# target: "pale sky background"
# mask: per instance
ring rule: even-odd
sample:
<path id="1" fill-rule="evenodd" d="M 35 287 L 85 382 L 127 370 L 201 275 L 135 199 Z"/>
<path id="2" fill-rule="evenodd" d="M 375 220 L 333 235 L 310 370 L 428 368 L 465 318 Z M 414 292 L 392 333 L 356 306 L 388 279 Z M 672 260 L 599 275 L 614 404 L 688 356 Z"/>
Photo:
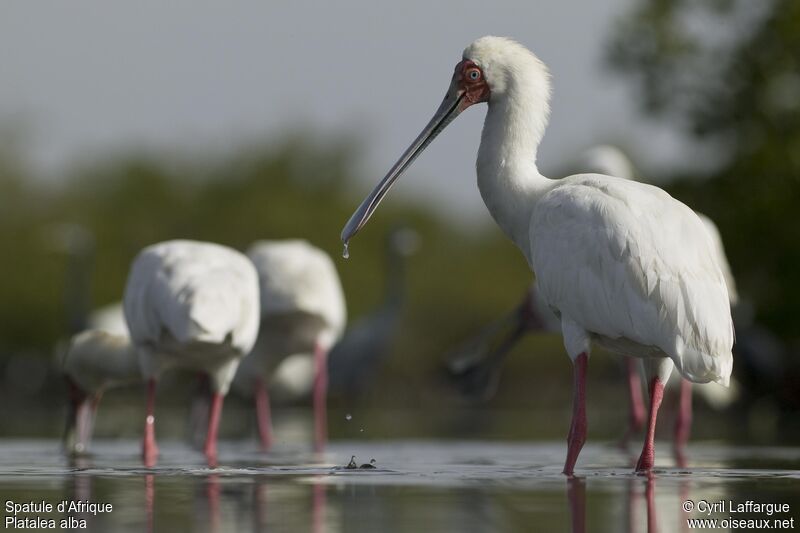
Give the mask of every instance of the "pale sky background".
<path id="1" fill-rule="evenodd" d="M 553 173 L 593 143 L 613 141 L 629 148 L 639 167 L 649 174 L 686 159 L 688 147 L 677 134 L 638 117 L 627 82 L 603 71 L 602 50 L 613 20 L 632 6 L 634 0 L 574 0 L 433 2 L 417 0 L 386 3 L 364 0 L 345 0 L 334 2 L 284 1 L 213 2 L 149 0 L 133 2 L 101 0 L 54 1 L 4 0 L 0 6 L 0 122 L 28 124 L 26 146 L 29 159 L 43 174 L 59 175 L 64 166 L 126 150 L 225 149 L 301 128 L 319 132 L 318 138 L 353 132 L 365 141 L 360 171 L 368 178 L 364 190 L 375 184 L 424 125 L 438 105 L 464 47 L 480 35 L 510 35 L 530 48 L 550 66 L 554 81 L 551 122 L 539 153 L 540 170 Z M 465 113 L 428 149 L 389 197 L 404 195 L 435 204 L 466 221 L 489 221 L 475 185 L 474 162 L 485 108 L 477 106 Z"/>

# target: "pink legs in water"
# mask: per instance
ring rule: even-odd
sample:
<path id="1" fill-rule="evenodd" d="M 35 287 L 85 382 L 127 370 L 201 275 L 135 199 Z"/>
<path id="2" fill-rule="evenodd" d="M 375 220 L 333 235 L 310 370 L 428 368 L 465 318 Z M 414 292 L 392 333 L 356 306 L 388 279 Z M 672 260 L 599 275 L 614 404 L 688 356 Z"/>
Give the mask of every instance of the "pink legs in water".
<path id="1" fill-rule="evenodd" d="M 314 359 L 314 365 L 315 377 L 313 387 L 313 406 L 315 422 L 314 443 L 314 448 L 315 452 L 320 452 L 324 449 L 327 438 L 327 392 L 328 380 L 327 357 L 327 351 L 318 342 L 315 346 Z"/>
<path id="2" fill-rule="evenodd" d="M 674 453 L 677 465 L 682 468 L 686 465 L 685 448 L 690 436 L 692 417 L 692 387 L 689 381 L 682 378 L 680 384 L 678 407 L 674 428 Z M 636 366 L 636 361 L 632 358 L 627 358 L 626 365 L 628 386 L 630 398 L 630 424 L 622 443 L 626 443 L 631 435 L 642 428 L 644 421 L 644 406 L 639 385 L 639 378 Z M 663 389 L 664 383 L 661 383 Z"/>
<path id="3" fill-rule="evenodd" d="M 217 437 L 224 397 L 220 392 L 214 392 L 212 396 L 212 401 L 210 410 L 209 421 L 204 451 L 210 466 L 215 467 L 217 464 Z"/>
<path id="4" fill-rule="evenodd" d="M 584 351 L 575 359 L 574 364 L 573 405 L 572 421 L 568 436 L 568 451 L 563 473 L 569 476 L 573 474 L 575 464 L 586 439 L 587 426 L 586 413 L 586 374 L 588 362 L 588 356 Z"/>
<path id="5" fill-rule="evenodd" d="M 154 467 L 159 453 L 155 438 L 155 418 L 154 414 L 155 404 L 156 382 L 155 378 L 150 378 L 147 383 L 146 404 L 146 414 L 142 452 L 143 460 L 146 467 Z"/>
<path id="6" fill-rule="evenodd" d="M 155 404 L 156 382 L 155 378 L 150 378 L 147 383 L 146 404 L 146 415 L 142 451 L 143 462 L 147 468 L 155 466 L 159 453 L 155 437 Z M 219 393 L 213 393 L 208 428 L 204 451 L 210 466 L 216 466 L 217 450 L 216 446 L 217 436 L 224 396 Z"/>
<path id="7" fill-rule="evenodd" d="M 314 377 L 312 397 L 314 416 L 314 450 L 319 453 L 324 449 L 327 438 L 327 389 L 328 381 L 327 358 L 327 350 L 317 344 L 314 351 Z M 255 396 L 257 419 L 262 451 L 268 451 L 272 444 L 272 429 L 270 403 L 266 384 L 263 379 L 258 379 L 256 383 Z"/>
<path id="8" fill-rule="evenodd" d="M 586 374 L 588 363 L 588 355 L 583 351 L 574 361 L 573 406 L 572 420 L 568 436 L 568 450 L 563 473 L 569 476 L 573 474 L 575 464 L 586 439 L 587 428 L 586 409 Z M 665 383 L 672 370 L 672 362 L 668 359 L 646 363 L 648 375 L 652 376 L 649 387 L 650 397 L 650 402 L 646 435 L 641 455 L 636 465 L 636 472 L 648 471 L 652 469 L 655 455 L 654 444 L 655 431 L 658 411 L 662 401 Z M 687 435 L 690 412 L 687 408 L 687 398 L 690 399 L 690 387 L 687 382 L 686 390 L 681 390 L 681 414 L 678 425 L 686 424 Z M 630 390 L 633 391 L 635 383 L 629 372 L 629 380 Z M 632 413 L 635 409 L 635 396 L 632 396 Z"/>
<path id="9" fill-rule="evenodd" d="M 645 417 L 645 405 L 642 397 L 642 393 L 637 365 L 639 360 L 630 357 L 625 358 L 627 384 L 629 396 L 629 426 L 624 437 L 622 442 L 623 446 L 627 445 L 628 441 L 632 435 L 639 432 L 644 427 Z"/>
<path id="10" fill-rule="evenodd" d="M 646 436 L 642 452 L 636 466 L 636 471 L 638 472 L 651 470 L 654 463 L 654 441 L 657 413 L 663 397 L 664 384 L 658 376 L 652 378 L 650 386 L 650 405 Z"/>
<path id="11" fill-rule="evenodd" d="M 263 378 L 258 378 L 256 382 L 255 395 L 255 401 L 257 421 L 262 453 L 268 451 L 272 444 L 272 425 L 270 404 L 266 384 Z"/>

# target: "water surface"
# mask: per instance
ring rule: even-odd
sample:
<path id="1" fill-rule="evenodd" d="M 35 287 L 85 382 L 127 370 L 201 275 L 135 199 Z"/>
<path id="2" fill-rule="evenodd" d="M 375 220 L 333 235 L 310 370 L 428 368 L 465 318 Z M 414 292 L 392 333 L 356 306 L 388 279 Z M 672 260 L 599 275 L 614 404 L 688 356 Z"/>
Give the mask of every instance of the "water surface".
<path id="1" fill-rule="evenodd" d="M 112 504 L 113 511 L 103 514 L 80 513 L 20 514 L 31 517 L 84 520 L 87 531 L 311 531 L 315 532 L 482 531 L 690 531 L 686 518 L 706 516 L 695 508 L 690 514 L 683 510 L 684 502 L 745 502 L 749 501 L 787 503 L 791 512 L 767 516 L 764 512 L 734 515 L 728 512 L 711 513 L 710 518 L 792 519 L 800 516 L 800 449 L 792 447 L 744 447 L 707 443 L 691 446 L 687 466 L 677 467 L 662 442 L 654 477 L 633 475 L 634 455 L 610 444 L 587 444 L 580 458 L 575 479 L 567 480 L 560 473 L 566 445 L 562 443 L 445 440 L 437 441 L 335 441 L 319 456 L 300 446 L 279 447 L 268 455 L 257 452 L 253 441 L 220 442 L 220 468 L 208 469 L 198 452 L 177 441 L 160 442 L 162 455 L 157 468 L 144 469 L 138 459 L 138 440 L 100 440 L 93 443 L 92 455 L 72 461 L 62 457 L 56 440 L 8 440 L 0 441 L 0 490 L 4 503 L 86 501 Z M 343 469 L 354 454 L 358 465 L 375 460 L 376 469 Z"/>

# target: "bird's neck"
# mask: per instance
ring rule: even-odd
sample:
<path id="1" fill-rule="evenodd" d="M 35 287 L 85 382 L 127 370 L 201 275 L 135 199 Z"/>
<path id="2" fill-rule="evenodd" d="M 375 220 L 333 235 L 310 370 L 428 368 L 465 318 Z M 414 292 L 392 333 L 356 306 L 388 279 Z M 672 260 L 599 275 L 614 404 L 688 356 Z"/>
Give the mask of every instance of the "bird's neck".
<path id="1" fill-rule="evenodd" d="M 384 307 L 391 309 L 399 309 L 402 305 L 405 289 L 405 259 L 402 254 L 395 251 L 390 248 L 387 253 L 387 274 L 385 279 L 384 292 Z"/>
<path id="2" fill-rule="evenodd" d="M 523 252 L 530 263 L 529 223 L 538 198 L 551 188 L 554 182 L 539 173 L 536 163 L 537 150 L 547 124 L 548 112 L 548 98 L 547 89 L 519 84 L 498 100 L 490 101 L 483 129 L 477 161 L 478 185 L 483 199 L 492 216 L 501 228 Z"/>

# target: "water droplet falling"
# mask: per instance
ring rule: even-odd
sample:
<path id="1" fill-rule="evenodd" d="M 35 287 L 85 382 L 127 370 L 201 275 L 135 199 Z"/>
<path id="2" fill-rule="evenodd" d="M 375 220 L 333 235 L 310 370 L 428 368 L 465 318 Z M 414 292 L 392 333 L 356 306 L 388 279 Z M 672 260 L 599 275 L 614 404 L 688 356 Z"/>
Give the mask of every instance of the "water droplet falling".
<path id="1" fill-rule="evenodd" d="M 344 259 L 349 259 L 350 255 L 349 250 L 349 242 L 345 242 L 344 244 L 343 251 L 342 255 Z"/>
<path id="2" fill-rule="evenodd" d="M 345 419 L 349 421 L 352 419 L 352 415 L 348 413 L 347 415 L 346 413 Z"/>

